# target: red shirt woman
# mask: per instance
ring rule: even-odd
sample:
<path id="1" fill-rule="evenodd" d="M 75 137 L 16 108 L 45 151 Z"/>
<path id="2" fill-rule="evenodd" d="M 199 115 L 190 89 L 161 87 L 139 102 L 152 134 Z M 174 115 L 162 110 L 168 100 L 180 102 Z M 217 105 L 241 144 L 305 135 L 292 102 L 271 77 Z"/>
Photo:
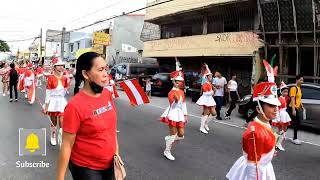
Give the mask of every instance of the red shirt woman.
<path id="1" fill-rule="evenodd" d="M 114 157 L 119 151 L 116 130 L 116 108 L 113 101 L 111 92 L 104 88 L 108 82 L 108 75 L 106 72 L 107 65 L 104 59 L 94 52 L 89 52 L 80 56 L 77 63 L 76 81 L 84 81 L 84 86 L 82 90 L 73 97 L 65 108 L 63 128 L 63 142 L 61 147 L 57 175 L 58 180 L 64 179 L 68 164 L 72 175 L 73 179 L 80 180 L 84 179 L 88 180 L 101 179 L 112 179 L 113 173 L 112 165 Z"/>

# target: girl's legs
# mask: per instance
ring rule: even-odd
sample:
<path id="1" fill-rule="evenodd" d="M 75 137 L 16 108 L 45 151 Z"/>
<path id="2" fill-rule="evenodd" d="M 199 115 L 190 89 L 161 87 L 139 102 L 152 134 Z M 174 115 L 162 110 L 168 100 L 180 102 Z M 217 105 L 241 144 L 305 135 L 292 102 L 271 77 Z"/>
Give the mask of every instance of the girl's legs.
<path id="1" fill-rule="evenodd" d="M 50 141 L 53 146 L 57 145 L 56 136 L 57 138 L 57 117 L 53 116 L 50 116 L 51 122 L 52 122 L 51 126 Z"/>
<path id="2" fill-rule="evenodd" d="M 58 118 L 57 116 L 57 122 L 59 122 L 59 126 L 58 139 L 58 143 L 61 147 L 62 141 L 62 134 L 63 120 L 63 116 L 59 116 Z"/>
<path id="3" fill-rule="evenodd" d="M 165 137 L 166 147 L 164 151 L 164 156 L 168 159 L 172 161 L 176 160 L 175 159 L 172 155 L 171 152 L 172 146 L 175 140 L 176 140 L 177 128 L 169 125 L 169 133 L 171 134 Z"/>
<path id="4" fill-rule="evenodd" d="M 205 127 L 207 120 L 210 114 L 210 111 L 208 107 L 203 106 L 203 111 L 201 119 L 200 129 L 199 127 L 200 132 L 205 133 L 203 134 L 208 134 L 208 132 Z"/>
<path id="5" fill-rule="evenodd" d="M 207 131 L 209 131 L 210 130 L 208 124 L 211 118 L 216 116 L 217 112 L 216 114 L 215 107 L 211 107 L 209 108 L 208 109 L 208 117 L 206 121 L 205 122 L 205 126 L 204 126 Z"/>

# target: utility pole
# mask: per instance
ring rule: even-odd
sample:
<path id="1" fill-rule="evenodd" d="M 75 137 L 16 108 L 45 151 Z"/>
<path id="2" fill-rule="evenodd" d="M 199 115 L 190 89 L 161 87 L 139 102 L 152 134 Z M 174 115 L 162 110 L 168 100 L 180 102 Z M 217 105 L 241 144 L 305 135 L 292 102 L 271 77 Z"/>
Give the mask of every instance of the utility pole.
<path id="1" fill-rule="evenodd" d="M 66 28 L 64 26 L 62 30 L 61 43 L 61 58 L 63 61 L 64 57 L 64 46 L 65 32 Z"/>
<path id="2" fill-rule="evenodd" d="M 44 61 L 42 59 L 42 27 L 40 30 L 40 38 L 39 47 L 40 45 L 39 50 L 39 64 L 43 65 L 44 63 Z"/>

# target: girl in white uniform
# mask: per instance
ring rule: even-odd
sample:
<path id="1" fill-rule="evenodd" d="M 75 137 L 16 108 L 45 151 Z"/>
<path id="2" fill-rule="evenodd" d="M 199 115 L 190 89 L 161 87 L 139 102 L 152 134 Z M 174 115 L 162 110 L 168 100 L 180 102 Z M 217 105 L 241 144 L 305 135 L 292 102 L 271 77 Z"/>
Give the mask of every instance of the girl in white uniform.
<path id="1" fill-rule="evenodd" d="M 184 92 L 182 89 L 184 80 L 182 72 L 181 72 L 177 61 L 177 71 L 175 71 L 170 74 L 171 80 L 172 80 L 174 85 L 173 89 L 169 92 L 168 97 L 170 105 L 161 116 L 160 121 L 166 123 L 169 127 L 169 131 L 170 135 L 166 136 L 165 139 L 166 143 L 166 147 L 164 151 L 164 156 L 168 159 L 174 162 L 175 158 L 171 153 L 172 146 L 175 141 L 183 140 L 184 138 L 184 131 L 185 125 L 187 121 L 187 110 Z"/>
<path id="2" fill-rule="evenodd" d="M 64 63 L 60 60 L 55 64 L 54 65 L 54 74 L 48 77 L 46 93 L 45 105 L 44 112 L 48 114 L 50 117 L 52 123 L 51 126 L 50 141 L 53 146 L 57 145 L 57 124 L 59 122 L 60 129 L 59 130 L 59 134 L 62 135 L 62 128 L 63 114 L 67 101 L 65 97 L 66 91 L 66 89 L 68 86 L 67 78 L 63 76 Z M 61 143 L 61 141 L 59 142 L 58 143 Z"/>
<path id="3" fill-rule="evenodd" d="M 208 124 L 210 115 L 215 116 L 216 116 L 216 110 L 215 112 L 216 103 L 213 97 L 214 93 L 215 95 L 215 90 L 211 82 L 212 82 L 212 74 L 207 64 L 204 64 L 203 69 L 202 75 L 206 78 L 206 82 L 202 85 L 202 95 L 195 104 L 199 104 L 198 105 L 203 107 L 203 111 L 201 119 L 200 132 L 205 133 L 203 134 L 208 134 L 209 129 L 210 131 Z"/>

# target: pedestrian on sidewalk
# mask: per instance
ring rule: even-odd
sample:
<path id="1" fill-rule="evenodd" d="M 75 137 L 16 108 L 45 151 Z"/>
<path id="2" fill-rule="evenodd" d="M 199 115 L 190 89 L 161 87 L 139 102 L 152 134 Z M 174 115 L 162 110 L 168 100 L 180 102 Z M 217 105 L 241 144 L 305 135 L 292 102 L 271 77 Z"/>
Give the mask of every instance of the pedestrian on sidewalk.
<path id="1" fill-rule="evenodd" d="M 280 91 L 280 97 L 278 98 L 281 104 L 281 106 L 279 106 L 279 110 L 277 116 L 273 121 L 272 119 L 272 126 L 277 127 L 278 129 L 277 135 L 278 135 L 276 147 L 280 150 L 282 151 L 286 150 L 283 147 L 283 142 L 285 138 L 285 135 L 287 131 L 288 126 L 290 125 L 291 119 L 287 111 L 287 102 L 288 102 L 287 98 L 289 97 L 288 94 L 289 87 L 282 81 L 279 89 Z"/>
<path id="2" fill-rule="evenodd" d="M 9 68 L 6 62 L 5 62 L 1 64 L 0 69 L 0 75 L 2 76 L 3 90 L 3 96 L 6 96 L 7 91 L 8 93 L 9 81 L 9 76 L 10 66 Z"/>
<path id="3" fill-rule="evenodd" d="M 148 79 L 147 77 L 145 81 L 146 85 L 146 92 L 147 96 L 151 97 L 152 96 L 151 92 L 152 94 L 151 90 L 151 86 L 152 84 L 151 79 L 149 76 Z"/>
<path id="4" fill-rule="evenodd" d="M 76 66 L 76 81 L 84 81 L 84 86 L 82 90 L 73 97 L 71 99 L 65 108 L 63 128 L 63 140 L 60 152 L 57 171 L 57 180 L 64 180 L 68 166 L 74 180 L 110 180 L 114 178 L 113 169 L 114 156 L 119 154 L 119 150 L 116 129 L 117 118 L 116 108 L 111 93 L 106 88 L 108 81 L 108 75 L 106 71 L 107 65 L 105 60 L 98 54 L 94 52 L 88 52 L 83 54 L 78 58 Z"/>
<path id="5" fill-rule="evenodd" d="M 216 109 L 216 103 L 213 97 L 214 93 L 215 95 L 215 90 L 212 84 L 212 78 L 213 80 L 212 74 L 207 64 L 204 64 L 202 70 L 202 75 L 206 80 L 206 81 L 202 86 L 202 95 L 195 104 L 199 104 L 198 105 L 203 107 L 203 112 L 201 118 L 200 132 L 205 133 L 203 134 L 208 134 L 209 130 L 210 130 L 208 125 L 210 116 L 214 117 L 216 114 L 215 107 Z"/>
<path id="6" fill-rule="evenodd" d="M 236 81 L 237 76 L 236 75 L 235 73 L 232 73 L 231 77 L 232 77 L 230 81 L 228 83 L 227 88 L 228 86 L 228 91 L 229 101 L 231 101 L 230 106 L 226 113 L 225 114 L 225 119 L 229 120 L 231 119 L 231 115 L 232 111 L 236 108 L 236 104 L 240 99 L 240 97 L 238 91 L 238 85 Z"/>
<path id="7" fill-rule="evenodd" d="M 178 67 L 175 71 L 170 74 L 171 79 L 173 83 L 173 87 L 171 91 L 169 92 L 168 97 L 168 98 L 170 105 L 161 116 L 160 121 L 165 123 L 168 125 L 169 129 L 169 135 L 165 137 L 166 147 L 164 151 L 164 156 L 168 159 L 174 162 L 175 158 L 171 153 L 174 142 L 177 142 L 184 139 L 184 130 L 187 120 L 187 113 L 186 100 L 185 95 L 183 90 L 184 79 L 180 67 Z"/>
<path id="8" fill-rule="evenodd" d="M 222 107 L 224 103 L 224 94 L 226 90 L 227 81 L 225 77 L 222 76 L 219 70 L 217 70 L 215 74 L 215 78 L 213 80 L 213 84 L 216 89 L 216 90 L 215 94 L 214 99 L 216 103 L 216 112 L 217 114 L 216 119 L 218 120 L 222 120 L 221 114 L 220 112 Z"/>
<path id="9" fill-rule="evenodd" d="M 253 94 L 253 98 L 257 105 L 256 109 L 257 109 L 258 114 L 253 121 L 249 123 L 248 127 L 243 134 L 242 138 L 242 142 L 243 156 L 238 159 L 229 171 L 226 176 L 230 180 L 276 180 L 274 170 L 271 162 L 274 156 L 275 150 L 276 138 L 271 128 L 269 121 L 276 118 L 278 106 L 281 106 L 277 96 L 277 87 L 275 83 L 271 82 L 264 82 L 255 86 Z"/>
<path id="10" fill-rule="evenodd" d="M 297 145 L 301 145 L 302 143 L 298 138 L 298 131 L 300 127 L 301 121 L 303 114 L 304 107 L 301 100 L 302 96 L 301 85 L 303 83 L 304 79 L 302 75 L 297 75 L 299 76 L 296 76 L 296 85 L 290 88 L 289 96 L 291 97 L 291 101 L 289 104 L 289 110 L 288 108 L 289 114 L 292 120 L 292 124 L 294 131 L 294 136 L 292 142 L 293 143 Z"/>
<path id="11" fill-rule="evenodd" d="M 11 68 L 9 74 L 9 81 L 10 97 L 10 102 L 13 102 L 13 92 L 12 92 L 14 89 L 15 96 L 15 100 L 17 103 L 18 99 L 18 95 L 17 88 L 19 76 L 17 71 L 16 70 L 15 65 L 16 64 L 12 63 L 10 65 Z"/>
<path id="12" fill-rule="evenodd" d="M 60 136 L 62 135 L 62 131 L 64 110 L 66 106 L 67 102 L 66 97 L 65 99 L 67 85 L 67 81 L 66 77 L 63 76 L 64 67 L 65 65 L 60 58 L 56 64 L 54 64 L 54 74 L 49 76 L 48 79 L 46 89 L 46 94 L 44 112 L 50 116 L 51 123 L 50 134 L 50 141 L 51 145 L 56 146 L 58 142 L 61 146 L 61 137 L 59 137 L 58 138 L 58 133 Z M 59 123 L 59 133 L 57 131 L 58 121 Z M 60 142 L 59 139 L 60 138 Z"/>

